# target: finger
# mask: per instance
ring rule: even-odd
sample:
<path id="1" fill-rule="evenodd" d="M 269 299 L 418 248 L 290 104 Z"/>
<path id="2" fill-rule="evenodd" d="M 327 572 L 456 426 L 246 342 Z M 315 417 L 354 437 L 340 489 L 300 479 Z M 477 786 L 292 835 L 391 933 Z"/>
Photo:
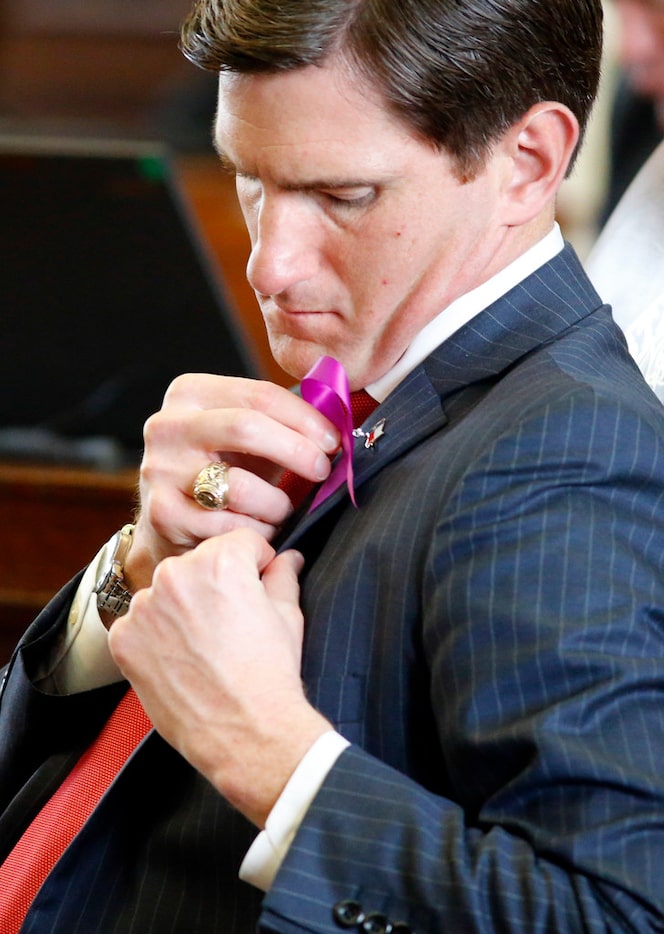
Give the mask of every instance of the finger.
<path id="1" fill-rule="evenodd" d="M 259 496 L 252 498 L 252 508 L 258 515 L 254 516 L 230 509 L 211 511 L 203 508 L 193 500 L 193 478 L 189 490 L 175 490 L 174 485 L 168 487 L 164 485 L 143 489 L 141 504 L 141 523 L 149 534 L 151 528 L 157 537 L 175 548 L 175 553 L 187 550 L 205 539 L 223 534 L 242 527 L 249 527 L 265 538 L 272 538 L 277 528 L 292 510 L 290 503 L 265 510 L 262 505 L 264 501 Z M 268 496 L 278 496 L 280 504 L 285 494 L 261 480 Z M 274 522 L 266 521 L 259 516 L 264 511 L 276 517 Z M 165 553 L 170 553 L 172 548 L 168 547 Z"/>
<path id="2" fill-rule="evenodd" d="M 226 499 L 228 512 L 258 519 L 263 523 L 275 526 L 281 525 L 293 510 L 290 499 L 284 491 L 273 485 L 264 481 L 251 472 L 238 467 L 229 467 L 227 473 L 228 489 Z"/>
<path id="3" fill-rule="evenodd" d="M 292 428 L 262 412 L 254 410 L 226 408 L 200 411 L 191 414 L 188 430 L 192 446 L 232 463 L 236 454 L 244 462 L 247 455 L 270 465 L 276 464 L 283 468 L 290 468 L 313 482 L 325 479 L 329 472 L 329 453 L 337 449 L 338 443 L 336 435 L 332 448 L 322 449 L 318 443 L 305 433 L 306 429 Z M 252 469 L 260 469 L 259 464 L 252 464 Z"/>
<path id="4" fill-rule="evenodd" d="M 265 568 L 262 579 L 265 590 L 270 599 L 280 603 L 299 604 L 299 575 L 304 565 L 304 558 L 300 553 L 294 550 L 289 550 L 279 554 Z"/>
<path id="5" fill-rule="evenodd" d="M 193 495 L 194 484 L 200 471 L 214 461 L 225 460 L 228 455 L 224 457 L 191 446 L 184 440 L 177 444 L 150 443 L 146 448 L 140 470 L 140 489 L 143 512 L 159 533 L 171 538 L 168 529 L 187 530 L 186 544 L 237 527 L 238 520 L 221 518 L 219 514 L 204 509 L 195 502 Z M 252 519 L 251 524 L 264 534 L 281 525 L 293 510 L 287 495 L 276 486 L 276 479 L 281 473 L 281 468 L 277 469 L 275 478 L 265 479 L 245 467 L 230 467 L 227 474 L 228 488 L 226 499 L 227 511 Z"/>
<path id="6" fill-rule="evenodd" d="M 261 413 L 270 419 L 303 434 L 328 453 L 334 452 L 340 443 L 337 430 L 327 418 L 293 392 L 275 384 L 265 381 L 233 377 L 225 377 L 208 374 L 186 374 L 175 379 L 167 391 L 164 401 L 164 408 L 196 407 L 202 410 L 219 409 L 239 409 Z"/>
<path id="7" fill-rule="evenodd" d="M 248 571 L 249 576 L 258 578 L 274 559 L 275 551 L 265 538 L 254 530 L 246 527 L 242 527 L 231 532 L 208 539 L 200 544 L 195 551 L 186 556 L 186 560 L 193 565 L 201 560 L 211 562 L 210 571 L 213 579 L 221 583 L 223 587 L 229 586 L 234 589 L 238 584 L 238 576 Z"/>
<path id="8" fill-rule="evenodd" d="M 285 467 L 313 482 L 323 481 L 330 472 L 330 458 L 306 437 L 269 419 L 263 414 L 237 410 L 192 411 L 185 413 L 172 410 L 160 412 L 149 419 L 144 429 L 145 447 L 141 468 L 141 488 L 156 487 L 160 482 L 189 496 L 195 478 L 201 469 L 214 461 L 223 461 L 243 468 L 255 478 L 276 485 Z M 282 520 L 283 516 L 275 518 L 275 511 L 283 510 L 285 504 L 280 496 L 270 495 L 266 487 L 249 481 L 246 477 L 239 477 L 242 506 L 237 499 L 234 508 L 269 522 Z M 253 508 L 246 509 L 250 499 Z"/>

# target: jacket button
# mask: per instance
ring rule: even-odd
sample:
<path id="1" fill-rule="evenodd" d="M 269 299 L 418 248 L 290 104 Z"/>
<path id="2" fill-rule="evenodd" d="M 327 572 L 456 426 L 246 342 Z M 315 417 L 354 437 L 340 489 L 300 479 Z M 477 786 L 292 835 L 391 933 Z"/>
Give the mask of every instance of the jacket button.
<path id="1" fill-rule="evenodd" d="M 375 912 L 373 912 L 367 915 L 360 927 L 363 934 L 392 934 L 393 926 L 389 920 L 385 915 Z"/>
<path id="2" fill-rule="evenodd" d="M 333 909 L 333 917 L 334 921 L 339 927 L 348 929 L 360 924 L 364 921 L 364 914 L 362 906 L 359 902 L 351 900 L 345 900 L 337 903 Z"/>

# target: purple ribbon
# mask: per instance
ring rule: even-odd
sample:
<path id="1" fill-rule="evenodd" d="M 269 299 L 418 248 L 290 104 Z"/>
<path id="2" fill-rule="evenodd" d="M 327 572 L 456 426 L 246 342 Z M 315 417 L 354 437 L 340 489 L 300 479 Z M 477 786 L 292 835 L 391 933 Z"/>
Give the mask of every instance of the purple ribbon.
<path id="1" fill-rule="evenodd" d="M 352 503 L 357 506 L 354 493 L 352 456 L 353 450 L 353 430 L 348 379 L 344 367 L 332 357 L 322 356 L 301 381 L 301 394 L 303 399 L 315 407 L 333 423 L 340 433 L 342 449 L 339 457 L 335 462 L 331 473 L 318 490 L 310 509 L 313 510 L 346 481 Z"/>

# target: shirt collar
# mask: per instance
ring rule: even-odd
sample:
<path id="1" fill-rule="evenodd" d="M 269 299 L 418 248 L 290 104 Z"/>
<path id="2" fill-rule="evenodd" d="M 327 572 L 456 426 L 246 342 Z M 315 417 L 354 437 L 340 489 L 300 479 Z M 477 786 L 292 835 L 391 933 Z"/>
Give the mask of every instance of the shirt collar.
<path id="1" fill-rule="evenodd" d="M 515 260 L 481 285 L 456 299 L 441 312 L 419 332 L 397 363 L 385 374 L 365 389 L 380 404 L 403 379 L 437 347 L 474 317 L 558 254 L 564 248 L 564 242 L 558 223 L 548 234 Z"/>

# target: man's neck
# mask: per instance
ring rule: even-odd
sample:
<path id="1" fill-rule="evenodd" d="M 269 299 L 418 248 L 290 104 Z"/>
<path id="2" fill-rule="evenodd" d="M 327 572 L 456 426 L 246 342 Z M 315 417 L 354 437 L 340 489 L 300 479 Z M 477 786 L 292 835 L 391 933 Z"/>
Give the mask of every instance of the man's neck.
<path id="1" fill-rule="evenodd" d="M 366 388 L 372 397 L 382 402 L 401 381 L 438 346 L 479 313 L 550 260 L 562 250 L 564 243 L 559 227 L 555 223 L 542 238 L 528 247 L 509 264 L 479 286 L 453 301 L 422 329 L 396 364 L 385 374 Z"/>

